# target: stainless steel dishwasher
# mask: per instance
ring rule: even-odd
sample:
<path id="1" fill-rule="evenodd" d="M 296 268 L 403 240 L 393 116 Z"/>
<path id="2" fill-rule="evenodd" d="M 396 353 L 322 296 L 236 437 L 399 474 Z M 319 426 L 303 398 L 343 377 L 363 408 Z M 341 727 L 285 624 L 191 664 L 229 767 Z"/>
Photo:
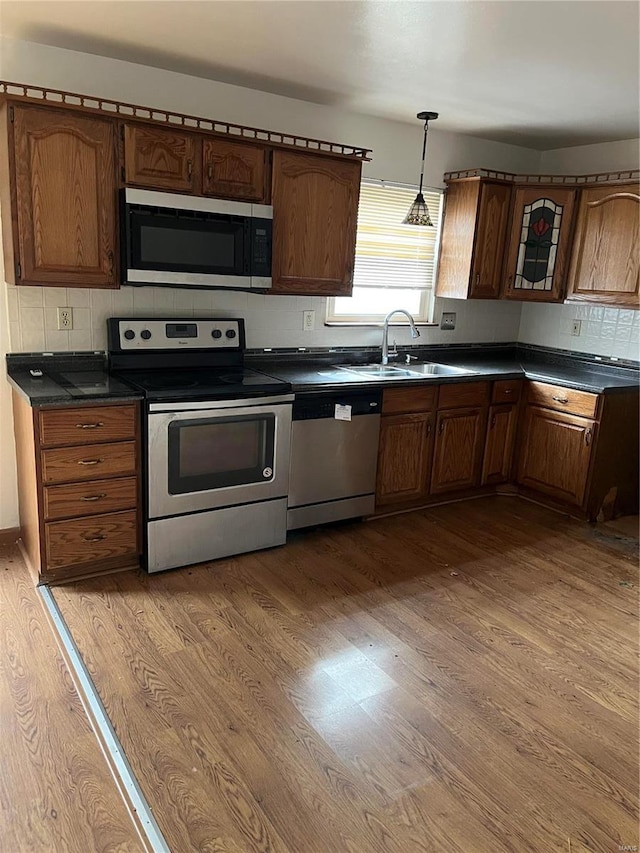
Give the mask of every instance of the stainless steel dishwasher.
<path id="1" fill-rule="evenodd" d="M 287 524 L 288 530 L 366 515 L 374 512 L 376 473 L 382 395 L 379 390 L 314 392 L 296 396 L 293 407 L 290 473 Z"/>

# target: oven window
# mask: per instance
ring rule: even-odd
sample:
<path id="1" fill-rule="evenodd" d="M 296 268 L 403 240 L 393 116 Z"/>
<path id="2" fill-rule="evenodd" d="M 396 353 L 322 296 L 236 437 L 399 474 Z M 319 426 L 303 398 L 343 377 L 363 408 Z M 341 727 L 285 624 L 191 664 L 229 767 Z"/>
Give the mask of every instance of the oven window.
<path id="1" fill-rule="evenodd" d="M 169 475 L 169 494 L 182 494 L 271 481 L 273 477 L 273 464 L 275 425 L 275 414 L 267 415 L 208 418 L 171 422 L 168 427 Z"/>
<path id="2" fill-rule="evenodd" d="M 237 275 L 247 274 L 245 252 L 247 223 L 245 219 L 226 216 L 192 217 L 176 215 L 153 214 L 135 210 L 130 216 L 132 262 L 133 268 L 166 271 Z"/>

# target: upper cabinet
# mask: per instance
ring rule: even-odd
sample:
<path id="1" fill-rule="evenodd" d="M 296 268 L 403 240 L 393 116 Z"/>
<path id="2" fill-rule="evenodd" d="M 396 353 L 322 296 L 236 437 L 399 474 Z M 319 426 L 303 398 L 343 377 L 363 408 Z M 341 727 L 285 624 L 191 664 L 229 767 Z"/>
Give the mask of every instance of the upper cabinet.
<path id="1" fill-rule="evenodd" d="M 151 127 L 144 125 L 125 125 L 125 183 L 142 187 L 186 193 L 197 192 L 199 188 L 199 162 L 200 140 L 197 135 L 170 129 Z"/>
<path id="2" fill-rule="evenodd" d="M 218 139 L 205 139 L 203 145 L 203 190 L 205 194 L 255 202 L 264 202 L 266 198 L 266 150 L 259 146 L 239 143 Z"/>
<path id="3" fill-rule="evenodd" d="M 479 178 L 471 178 L 451 182 L 447 189 L 436 292 L 437 296 L 459 298 L 482 298 L 497 299 L 500 295 L 504 247 L 511 192 L 511 184 L 489 181 Z"/>
<path id="4" fill-rule="evenodd" d="M 581 192 L 569 279 L 567 301 L 600 302 L 637 308 L 639 304 L 640 235 L 640 198 L 637 182 L 623 185 L 586 189 Z"/>
<path id="5" fill-rule="evenodd" d="M 568 265 L 576 190 L 572 189 L 540 186 L 520 186 L 515 189 L 514 200 L 505 266 L 505 298 L 530 301 L 554 302 L 563 299 Z"/>
<path id="6" fill-rule="evenodd" d="M 116 250 L 117 234 L 117 184 L 115 127 L 110 120 L 50 108 L 17 105 L 8 107 L 5 113 L 6 129 L 3 170 L 8 167 L 8 181 L 4 181 L 3 203 L 9 191 L 12 216 L 5 215 L 5 249 L 10 262 L 6 263 L 6 278 L 15 284 L 105 287 L 117 287 Z"/>
<path id="7" fill-rule="evenodd" d="M 272 292 L 289 294 L 350 295 L 352 290 L 361 166 L 360 160 L 334 159 L 319 155 L 276 150 L 273 155 L 272 203 L 274 211 L 273 230 L 273 283 Z"/>

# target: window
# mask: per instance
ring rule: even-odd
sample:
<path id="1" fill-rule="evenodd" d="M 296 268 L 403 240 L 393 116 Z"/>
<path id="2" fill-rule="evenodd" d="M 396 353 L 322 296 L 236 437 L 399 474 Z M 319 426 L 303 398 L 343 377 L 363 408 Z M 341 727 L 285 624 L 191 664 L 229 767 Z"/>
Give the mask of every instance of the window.
<path id="1" fill-rule="evenodd" d="M 433 312 L 433 292 L 436 256 L 439 239 L 442 202 L 442 191 L 426 190 L 424 194 L 434 226 L 430 228 L 403 225 L 402 221 L 415 197 L 418 188 L 365 180 L 361 184 L 358 218 L 353 294 L 349 297 L 336 297 L 327 299 L 327 323 L 379 323 L 393 308 L 404 308 L 418 321 L 431 323 Z"/>

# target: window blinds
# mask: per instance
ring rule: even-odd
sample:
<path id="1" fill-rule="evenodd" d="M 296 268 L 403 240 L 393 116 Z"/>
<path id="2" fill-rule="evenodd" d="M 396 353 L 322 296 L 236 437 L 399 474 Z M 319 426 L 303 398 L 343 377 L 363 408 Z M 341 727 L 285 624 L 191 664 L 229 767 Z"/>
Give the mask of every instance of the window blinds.
<path id="1" fill-rule="evenodd" d="M 354 272 L 354 287 L 368 287 L 426 289 L 433 287 L 436 250 L 442 203 L 442 193 L 434 190 L 427 190 L 423 192 L 434 226 L 433 228 L 403 225 L 402 221 L 415 198 L 417 189 L 365 181 L 361 185 L 358 218 L 355 267 Z"/>

